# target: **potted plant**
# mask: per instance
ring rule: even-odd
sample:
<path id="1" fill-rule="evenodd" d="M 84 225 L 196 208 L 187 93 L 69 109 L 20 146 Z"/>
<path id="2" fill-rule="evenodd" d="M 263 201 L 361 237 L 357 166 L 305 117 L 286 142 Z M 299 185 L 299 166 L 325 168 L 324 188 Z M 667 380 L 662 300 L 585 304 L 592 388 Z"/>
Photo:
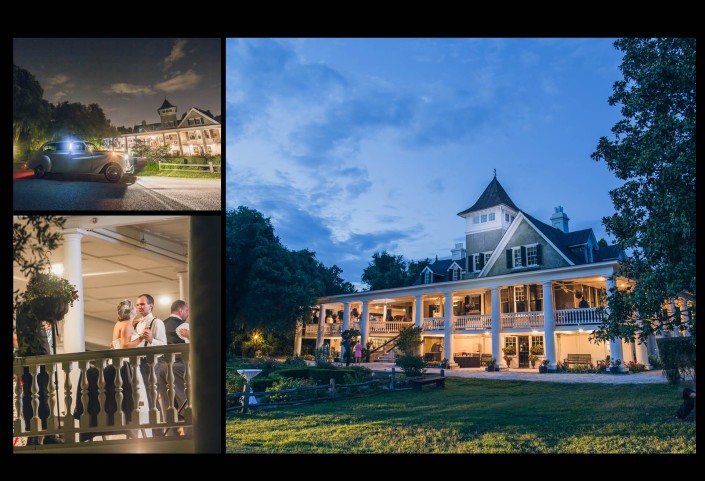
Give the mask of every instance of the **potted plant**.
<path id="1" fill-rule="evenodd" d="M 614 359 L 616 360 L 612 360 L 611 363 L 610 372 L 615 374 L 620 372 L 619 367 L 621 364 L 621 360 L 619 359 Z"/>
<path id="2" fill-rule="evenodd" d="M 53 322 L 63 319 L 69 308 L 78 298 L 78 292 L 72 284 L 67 280 L 52 273 L 45 274 L 37 274 L 30 279 L 28 283 L 26 292 L 24 294 L 24 300 L 29 306 L 32 312 L 38 319 Z"/>
<path id="3" fill-rule="evenodd" d="M 449 360 L 446 358 L 444 358 L 440 361 L 439 366 L 439 367 L 443 369 L 447 369 Z"/>
<path id="4" fill-rule="evenodd" d="M 502 350 L 504 354 L 503 358 L 505 361 L 507 365 L 507 367 L 510 367 L 511 360 L 513 359 L 512 356 L 516 355 L 516 349 L 514 346 L 510 345 L 509 346 L 505 346 Z"/>
<path id="5" fill-rule="evenodd" d="M 541 361 L 539 368 L 539 373 L 546 373 L 548 372 L 548 368 L 549 360 L 547 359 L 545 359 Z"/>
<path id="6" fill-rule="evenodd" d="M 492 372 L 497 371 L 499 370 L 497 366 L 496 365 L 496 360 L 495 358 L 491 358 L 487 363 L 486 371 L 488 372 Z"/>
<path id="7" fill-rule="evenodd" d="M 539 356 L 541 356 L 544 354 L 544 350 L 542 345 L 533 345 L 530 349 L 530 354 L 529 359 L 531 363 L 531 368 L 535 367 L 536 362 L 539 360 Z"/>

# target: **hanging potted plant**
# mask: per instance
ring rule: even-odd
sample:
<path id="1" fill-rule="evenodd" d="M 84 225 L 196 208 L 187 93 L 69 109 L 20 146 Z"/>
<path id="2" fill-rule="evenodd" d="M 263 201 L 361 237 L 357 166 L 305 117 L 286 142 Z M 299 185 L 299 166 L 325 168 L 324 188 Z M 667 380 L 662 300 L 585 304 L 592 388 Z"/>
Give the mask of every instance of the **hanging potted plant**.
<path id="1" fill-rule="evenodd" d="M 24 294 L 24 300 L 29 306 L 32 312 L 38 319 L 53 322 L 63 319 L 69 309 L 78 298 L 78 292 L 72 284 L 67 280 L 52 273 L 46 274 L 37 274 L 31 278 L 28 283 L 26 292 Z"/>

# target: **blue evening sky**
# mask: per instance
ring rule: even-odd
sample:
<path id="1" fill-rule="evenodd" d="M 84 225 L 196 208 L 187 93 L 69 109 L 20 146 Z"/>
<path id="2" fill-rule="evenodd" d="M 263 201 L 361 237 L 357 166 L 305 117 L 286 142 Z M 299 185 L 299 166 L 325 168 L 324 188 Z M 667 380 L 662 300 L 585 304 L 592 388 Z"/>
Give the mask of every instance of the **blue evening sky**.
<path id="1" fill-rule="evenodd" d="M 226 40 L 227 211 L 244 204 L 271 218 L 276 233 L 289 249 L 311 249 L 326 266 L 335 264 L 343 269 L 343 277 L 361 289 L 361 275 L 374 252 L 383 250 L 412 259 L 449 257 L 455 242 L 464 242 L 465 221 L 456 214 L 474 204 L 492 178 L 494 172 L 516 206 L 550 225 L 550 217 L 559 204 L 570 218 L 570 230 L 593 228 L 597 237 L 612 242 L 600 220 L 615 211 L 607 192 L 621 184 L 603 163 L 590 159 L 600 136 L 611 136 L 610 129 L 620 118 L 619 107 L 607 105 L 613 83 L 620 78 L 621 53 L 613 47 L 613 39 L 561 39 L 361 38 L 273 39 L 249 38 Z"/>

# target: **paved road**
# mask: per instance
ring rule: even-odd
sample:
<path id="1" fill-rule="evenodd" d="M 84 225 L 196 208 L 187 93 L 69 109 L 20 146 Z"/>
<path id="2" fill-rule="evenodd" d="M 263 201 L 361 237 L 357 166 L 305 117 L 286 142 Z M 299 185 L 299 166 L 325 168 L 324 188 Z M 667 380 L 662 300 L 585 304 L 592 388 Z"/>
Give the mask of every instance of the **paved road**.
<path id="1" fill-rule="evenodd" d="M 113 185 L 100 178 L 68 178 L 58 175 L 52 178 L 36 179 L 29 177 L 16 179 L 13 183 L 13 209 L 17 211 L 33 210 L 43 210 L 55 212 L 85 210 L 126 211 L 170 211 L 174 210 L 221 211 L 221 181 L 217 179 L 203 179 L 160 177 L 141 177 L 133 184 L 118 183 Z"/>

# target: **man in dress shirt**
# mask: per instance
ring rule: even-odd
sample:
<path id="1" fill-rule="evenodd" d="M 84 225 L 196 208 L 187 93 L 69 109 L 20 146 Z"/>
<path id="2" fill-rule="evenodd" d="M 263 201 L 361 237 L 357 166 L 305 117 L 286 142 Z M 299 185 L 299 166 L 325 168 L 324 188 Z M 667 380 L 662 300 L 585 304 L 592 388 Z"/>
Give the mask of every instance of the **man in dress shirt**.
<path id="1" fill-rule="evenodd" d="M 171 314 L 164 322 L 167 344 L 172 344 L 187 343 L 177 333 L 177 328 L 188 320 L 189 312 L 189 306 L 184 300 L 177 300 L 172 303 L 171 310 Z M 186 400 L 185 389 L 185 371 L 186 367 L 180 355 L 176 355 L 173 365 L 174 382 L 175 386 L 174 407 L 180 409 Z M 159 390 L 161 398 L 164 400 L 164 412 L 166 413 L 168 399 L 167 384 L 167 379 L 168 371 L 167 366 L 162 366 L 159 379 Z M 170 430 L 171 434 L 175 430 Z"/>
<path id="2" fill-rule="evenodd" d="M 153 296 L 146 294 L 142 294 L 137 299 L 135 304 L 138 312 L 141 317 L 135 326 L 135 330 L 140 336 L 145 335 L 145 342 L 135 347 L 161 346 L 167 344 L 166 334 L 164 322 L 153 315 L 154 301 Z M 149 385 L 150 366 L 145 357 L 140 361 L 140 369 L 144 383 L 147 388 L 147 393 L 151 403 L 151 392 Z M 155 381 L 158 385 L 160 372 L 160 363 L 158 362 L 161 356 L 158 356 L 154 366 L 155 372 Z M 156 403 L 156 407 L 164 420 L 164 417 L 158 392 Z M 153 435 L 160 435 L 159 430 L 153 430 Z"/>

